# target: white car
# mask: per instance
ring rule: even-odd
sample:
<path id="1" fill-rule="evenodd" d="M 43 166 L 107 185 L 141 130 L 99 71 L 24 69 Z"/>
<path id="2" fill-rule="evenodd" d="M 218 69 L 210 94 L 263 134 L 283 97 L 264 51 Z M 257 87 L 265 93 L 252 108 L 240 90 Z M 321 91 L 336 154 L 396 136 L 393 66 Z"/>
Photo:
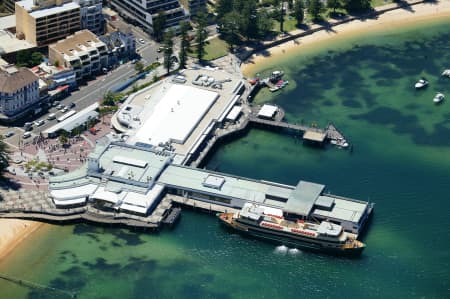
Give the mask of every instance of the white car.
<path id="1" fill-rule="evenodd" d="M 44 125 L 45 121 L 43 120 L 37 120 L 39 121 L 35 121 L 35 125 L 38 126 L 36 127 Z"/>
<path id="2" fill-rule="evenodd" d="M 141 38 L 137 40 L 142 44 L 145 44 L 145 40 Z"/>
<path id="3" fill-rule="evenodd" d="M 62 113 L 64 113 L 68 111 L 70 109 L 67 107 L 63 107 L 61 110 Z"/>

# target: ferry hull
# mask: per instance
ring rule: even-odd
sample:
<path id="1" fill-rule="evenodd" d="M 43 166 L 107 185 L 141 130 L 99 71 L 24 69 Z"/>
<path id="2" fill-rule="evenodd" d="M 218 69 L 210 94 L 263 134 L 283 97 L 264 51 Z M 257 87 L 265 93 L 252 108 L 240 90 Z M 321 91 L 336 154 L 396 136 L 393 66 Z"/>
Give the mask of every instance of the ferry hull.
<path id="1" fill-rule="evenodd" d="M 306 240 L 302 240 L 298 238 L 283 236 L 278 235 L 268 230 L 260 230 L 244 225 L 232 221 L 228 221 L 223 218 L 219 216 L 220 222 L 226 227 L 246 236 L 254 237 L 264 241 L 273 243 L 279 245 L 284 245 L 289 247 L 293 247 L 305 250 L 333 255 L 344 256 L 356 257 L 360 256 L 365 247 L 345 248 L 333 248 L 324 246 L 320 244 L 309 242 Z"/>

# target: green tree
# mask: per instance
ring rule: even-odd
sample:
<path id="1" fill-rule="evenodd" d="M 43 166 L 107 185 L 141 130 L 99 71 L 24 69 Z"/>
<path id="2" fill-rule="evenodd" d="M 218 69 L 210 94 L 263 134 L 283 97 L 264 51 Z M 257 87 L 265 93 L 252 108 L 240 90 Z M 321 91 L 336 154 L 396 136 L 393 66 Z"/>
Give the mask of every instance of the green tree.
<path id="1" fill-rule="evenodd" d="M 137 61 L 135 65 L 135 69 L 138 73 L 142 73 L 144 70 L 144 66 L 142 62 L 138 61 L 138 63 Z"/>
<path id="2" fill-rule="evenodd" d="M 304 5 L 302 0 L 298 0 L 296 1 L 295 1 L 293 9 L 294 11 L 293 13 L 295 18 L 297 22 L 297 26 L 301 25 L 303 23 L 304 19 Z"/>
<path id="3" fill-rule="evenodd" d="M 67 144 L 68 140 L 68 132 L 64 130 L 61 130 L 59 136 L 59 142 L 63 145 Z"/>
<path id="4" fill-rule="evenodd" d="M 161 42 L 163 38 L 164 34 L 165 27 L 167 18 L 164 12 L 165 11 L 160 11 L 156 16 L 153 21 L 153 34 L 157 42 Z"/>
<path id="5" fill-rule="evenodd" d="M 282 0 L 276 0 L 274 4 L 276 12 L 276 14 L 275 14 L 280 24 L 280 32 L 284 32 L 284 27 L 283 29 L 284 21 L 284 1 Z"/>
<path id="6" fill-rule="evenodd" d="M 371 5 L 370 0 L 344 0 L 344 5 L 343 5 L 346 10 L 350 12 L 357 12 L 366 11 L 371 9 Z"/>
<path id="7" fill-rule="evenodd" d="M 248 40 L 252 38 L 257 38 L 259 33 L 258 15 L 257 6 L 257 0 L 247 0 L 242 3 L 238 6 L 242 6 L 242 9 L 236 11 L 241 13 L 240 31 L 243 36 Z"/>
<path id="8" fill-rule="evenodd" d="M 336 9 L 341 7 L 341 5 L 340 0 L 328 0 L 327 3 L 327 7 L 331 9 L 333 9 L 333 13 L 336 13 Z"/>
<path id="9" fill-rule="evenodd" d="M 9 162 L 9 158 L 10 150 L 7 144 L 4 142 L 3 137 L 4 136 L 0 136 L 0 175 L 9 165 L 8 160 Z"/>
<path id="10" fill-rule="evenodd" d="M 308 12 L 311 16 L 312 20 L 315 21 L 319 20 L 321 17 L 320 15 L 323 11 L 323 6 L 321 1 L 319 0 L 309 0 L 308 11 Z"/>
<path id="11" fill-rule="evenodd" d="M 174 34 L 170 29 L 164 36 L 163 47 L 164 45 L 164 51 L 163 56 L 164 54 L 164 59 L 163 64 L 167 71 L 167 73 L 170 73 L 170 69 L 171 69 L 173 65 L 173 61 L 172 57 L 173 53 L 173 47 L 174 43 L 173 40 Z"/>
<path id="12" fill-rule="evenodd" d="M 31 55 L 31 60 L 30 62 L 31 66 L 35 66 L 40 64 L 43 60 L 44 59 L 44 55 L 42 53 L 38 52 L 33 52 Z"/>
<path id="13" fill-rule="evenodd" d="M 179 68 L 183 69 L 186 67 L 187 59 L 188 54 L 192 52 L 191 45 L 188 33 L 189 27 L 189 23 L 183 21 L 183 22 L 180 23 L 180 33 L 181 39 L 180 43 L 179 62 Z"/>
<path id="14" fill-rule="evenodd" d="M 219 0 L 216 2 L 215 11 L 217 13 L 217 17 L 219 21 L 219 25 L 221 25 L 222 18 L 224 18 L 226 14 L 227 14 L 233 11 L 233 1 L 231 0 Z"/>
<path id="15" fill-rule="evenodd" d="M 202 61 L 206 53 L 206 45 L 210 43 L 207 41 L 208 33 L 206 29 L 207 23 L 207 16 L 205 12 L 199 12 L 196 19 L 197 25 L 195 40 L 196 46 L 196 50 L 198 61 Z"/>
<path id="16" fill-rule="evenodd" d="M 266 9 L 260 9 L 257 16 L 257 23 L 258 35 L 259 37 L 263 37 L 265 36 L 272 31 L 273 25 L 273 20 L 270 16 L 270 12 Z"/>
<path id="17" fill-rule="evenodd" d="M 228 44 L 230 48 L 230 50 L 233 50 L 234 46 L 238 44 L 240 40 L 239 35 L 239 23 L 240 15 L 237 11 L 233 11 L 228 13 L 223 17 L 222 22 L 223 20 L 222 27 L 221 36 Z"/>

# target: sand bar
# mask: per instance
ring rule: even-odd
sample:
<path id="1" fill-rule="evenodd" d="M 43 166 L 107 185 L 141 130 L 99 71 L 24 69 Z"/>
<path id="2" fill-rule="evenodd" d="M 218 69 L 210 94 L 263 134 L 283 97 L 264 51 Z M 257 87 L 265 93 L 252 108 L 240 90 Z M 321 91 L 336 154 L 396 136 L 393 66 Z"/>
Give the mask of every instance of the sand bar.
<path id="1" fill-rule="evenodd" d="M 448 20 L 450 16 L 450 0 L 444 0 L 434 3 L 424 3 L 416 4 L 408 8 L 400 8 L 383 13 L 374 18 L 361 20 L 357 19 L 349 22 L 332 27 L 332 30 L 322 30 L 296 39 L 295 42 L 291 41 L 282 44 L 268 49 L 269 55 L 260 55 L 257 53 L 242 63 L 241 68 L 244 75 L 249 76 L 254 74 L 258 65 L 277 58 L 283 55 L 310 48 L 317 47 L 323 44 L 331 42 L 338 39 L 343 39 L 368 33 L 375 32 L 380 32 L 384 30 L 390 30 L 415 25 L 431 21 Z"/>
<path id="2" fill-rule="evenodd" d="M 2 260 L 9 254 L 23 241 L 32 233 L 42 226 L 44 224 L 42 223 L 32 221 L 15 219 L 0 219 L 0 261 Z"/>

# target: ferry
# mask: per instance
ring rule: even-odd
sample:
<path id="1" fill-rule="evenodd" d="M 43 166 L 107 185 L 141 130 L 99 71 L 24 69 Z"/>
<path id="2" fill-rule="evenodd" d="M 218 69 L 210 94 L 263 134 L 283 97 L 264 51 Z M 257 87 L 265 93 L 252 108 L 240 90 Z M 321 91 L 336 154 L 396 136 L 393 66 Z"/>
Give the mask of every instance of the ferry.
<path id="1" fill-rule="evenodd" d="M 242 233 L 288 246 L 292 246 L 304 249 L 339 255 L 360 255 L 366 245 L 357 239 L 357 235 L 346 231 L 340 225 L 326 221 L 322 221 L 316 223 L 300 219 L 294 220 L 295 219 L 288 220 L 283 217 L 283 210 L 251 203 L 245 203 L 242 209 L 235 213 L 218 213 L 219 220 L 226 226 L 230 227 Z"/>

